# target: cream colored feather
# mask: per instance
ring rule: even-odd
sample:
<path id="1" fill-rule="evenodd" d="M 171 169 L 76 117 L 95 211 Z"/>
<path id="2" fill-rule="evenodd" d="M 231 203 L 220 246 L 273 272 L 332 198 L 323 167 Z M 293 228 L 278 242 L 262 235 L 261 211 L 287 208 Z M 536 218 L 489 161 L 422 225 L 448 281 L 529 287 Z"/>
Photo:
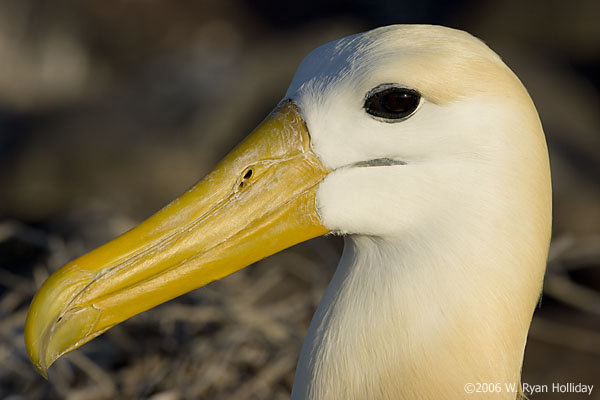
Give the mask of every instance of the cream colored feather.
<path id="1" fill-rule="evenodd" d="M 551 191 L 548 159 L 543 131 L 532 101 L 516 76 L 484 43 L 464 32 L 436 26 L 389 26 L 329 43 L 314 50 L 302 63 L 285 97 L 298 104 L 310 131 L 314 149 L 325 165 L 334 170 L 319 187 L 317 205 L 323 223 L 335 232 L 346 235 L 344 254 L 311 324 L 297 370 L 292 399 L 453 399 L 476 398 L 514 399 L 518 394 L 505 389 L 504 385 L 518 383 L 529 324 L 541 291 L 551 229 Z M 370 116 L 362 110 L 366 92 L 381 83 L 392 83 L 418 90 L 424 99 L 417 112 L 405 121 L 391 124 Z M 466 394 L 464 388 L 467 383 L 502 383 L 501 394 Z M 403 161 L 406 165 L 350 168 L 355 163 L 380 157 Z"/>

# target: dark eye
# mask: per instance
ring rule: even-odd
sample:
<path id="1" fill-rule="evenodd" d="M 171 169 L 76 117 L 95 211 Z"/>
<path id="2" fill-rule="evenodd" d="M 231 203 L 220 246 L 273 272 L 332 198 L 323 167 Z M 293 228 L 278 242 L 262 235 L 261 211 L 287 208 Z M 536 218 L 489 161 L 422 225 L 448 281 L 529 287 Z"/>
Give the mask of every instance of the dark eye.
<path id="1" fill-rule="evenodd" d="M 421 97 L 419 93 L 414 90 L 406 88 L 390 86 L 390 84 L 385 84 L 376 87 L 368 93 L 365 102 L 364 107 L 367 113 L 376 117 L 384 118 L 390 120 L 401 120 L 406 118 L 413 114 L 418 107 Z"/>

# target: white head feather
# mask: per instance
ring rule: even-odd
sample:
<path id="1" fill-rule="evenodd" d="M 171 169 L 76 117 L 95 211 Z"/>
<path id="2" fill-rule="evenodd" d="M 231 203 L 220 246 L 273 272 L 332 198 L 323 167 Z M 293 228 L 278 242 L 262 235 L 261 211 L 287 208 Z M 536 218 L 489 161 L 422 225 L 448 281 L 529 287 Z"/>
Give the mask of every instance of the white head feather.
<path id="1" fill-rule="evenodd" d="M 300 359 L 292 397 L 296 399 L 463 399 L 467 382 L 518 383 L 528 327 L 540 293 L 550 235 L 551 197 L 548 158 L 543 132 L 534 105 L 517 77 L 485 44 L 465 32 L 434 26 L 390 26 L 325 44 L 308 55 L 299 68 L 285 97 L 297 103 L 309 128 L 314 150 L 332 171 L 318 189 L 317 204 L 323 224 L 337 233 L 348 234 L 342 260 L 313 320 Z M 366 94 L 376 86 L 388 83 L 411 88 L 422 94 L 420 108 L 408 119 L 391 123 L 367 114 L 363 107 Z M 360 167 L 355 164 L 375 159 L 398 160 L 397 165 Z M 514 398 L 516 393 L 503 392 L 497 399 Z"/>

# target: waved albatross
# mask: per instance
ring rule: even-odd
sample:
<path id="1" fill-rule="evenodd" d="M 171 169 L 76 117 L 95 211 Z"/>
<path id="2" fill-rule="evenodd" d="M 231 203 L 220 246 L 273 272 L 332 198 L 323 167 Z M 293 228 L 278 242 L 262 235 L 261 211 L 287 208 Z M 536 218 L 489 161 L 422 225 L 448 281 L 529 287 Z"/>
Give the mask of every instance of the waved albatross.
<path id="1" fill-rule="evenodd" d="M 177 296 L 207 284 L 292 245 L 329 232 L 345 236 L 345 246 L 341 260 L 312 321 L 299 360 L 291 398 L 297 399 L 464 399 L 466 383 L 518 383 L 529 325 L 541 289 L 551 231 L 551 188 L 546 142 L 536 110 L 522 83 L 488 46 L 465 32 L 437 26 L 401 25 L 384 27 L 322 45 L 305 57 L 282 101 L 269 116 L 198 184 L 134 229 L 61 268 L 48 279 L 34 297 L 26 321 L 25 340 L 30 357 L 42 375 L 58 357 L 77 348 L 118 323 Z M 519 394 L 505 390 L 500 393 L 475 393 L 468 398 L 514 399 Z"/>

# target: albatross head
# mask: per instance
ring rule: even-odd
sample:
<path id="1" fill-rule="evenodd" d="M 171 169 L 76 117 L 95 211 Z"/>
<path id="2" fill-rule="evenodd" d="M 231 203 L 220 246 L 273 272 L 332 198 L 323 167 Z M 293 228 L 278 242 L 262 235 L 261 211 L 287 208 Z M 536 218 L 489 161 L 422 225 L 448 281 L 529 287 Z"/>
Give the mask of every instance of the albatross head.
<path id="1" fill-rule="evenodd" d="M 548 196 L 548 165 L 544 139 L 534 106 L 520 82 L 496 54 L 483 43 L 465 32 L 432 26 L 391 26 L 331 42 L 316 49 L 302 62 L 286 95 L 298 106 L 308 126 L 314 151 L 331 171 L 319 189 L 317 198 L 319 214 L 327 227 L 337 232 L 389 237 L 427 229 L 435 231 L 462 211 L 473 212 L 473 203 L 486 201 L 488 210 L 517 202 L 541 204 Z M 522 198 L 519 190 L 521 185 L 531 188 L 541 199 Z M 396 105 L 399 112 L 387 112 Z"/>
<path id="2" fill-rule="evenodd" d="M 548 158 L 542 129 L 533 104 L 519 80 L 487 46 L 465 32 L 434 26 L 389 26 L 328 43 L 311 52 L 302 63 L 279 107 L 201 182 L 137 228 L 69 264 L 50 277 L 34 298 L 27 320 L 25 336 L 29 354 L 42 374 L 57 357 L 78 347 L 123 320 L 181 294 L 229 274 L 253 262 L 299 242 L 330 232 L 347 235 L 344 255 L 312 323 L 300 358 L 293 398 L 461 398 L 466 382 L 518 381 L 528 324 L 540 291 L 550 233 L 550 192 Z"/>

